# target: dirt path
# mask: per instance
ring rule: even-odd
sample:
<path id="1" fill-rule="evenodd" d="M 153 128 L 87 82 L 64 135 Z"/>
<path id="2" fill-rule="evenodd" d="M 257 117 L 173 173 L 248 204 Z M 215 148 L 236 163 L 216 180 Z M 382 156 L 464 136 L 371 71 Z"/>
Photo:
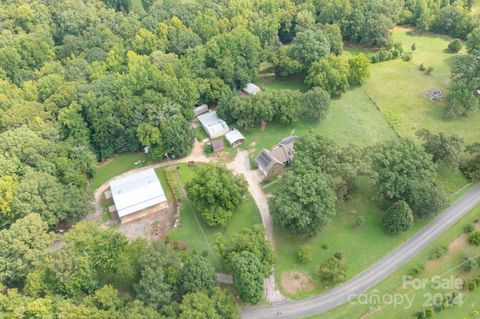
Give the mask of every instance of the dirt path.
<path id="1" fill-rule="evenodd" d="M 269 211 L 268 200 L 260 185 L 260 179 L 257 174 L 257 172 L 250 169 L 249 157 L 247 151 L 243 150 L 238 152 L 234 160 L 227 164 L 228 169 L 236 173 L 244 176 L 248 183 L 248 189 L 254 200 L 260 212 L 262 222 L 266 230 L 266 236 L 274 248 L 273 226 L 272 219 Z M 265 298 L 267 302 L 275 303 L 284 301 L 285 297 L 279 291 L 276 286 L 274 275 L 272 275 L 265 279 Z"/>
<path id="2" fill-rule="evenodd" d="M 233 161 L 227 164 L 227 168 L 236 173 L 244 176 L 248 183 L 248 189 L 252 196 L 260 212 L 261 216 L 262 222 L 266 230 L 266 236 L 274 248 L 272 219 L 269 210 L 267 198 L 260 185 L 260 179 L 257 175 L 257 172 L 250 169 L 248 151 L 239 151 Z M 101 220 L 102 216 L 102 208 L 100 204 L 100 199 L 104 192 L 109 188 L 109 181 L 130 175 L 149 168 L 156 168 L 163 167 L 180 163 L 195 162 L 200 162 L 204 163 L 215 162 L 214 158 L 208 158 L 203 152 L 204 143 L 196 141 L 193 147 L 192 153 L 188 157 L 180 159 L 163 162 L 133 169 L 121 174 L 102 184 L 94 193 L 94 198 L 95 212 L 85 217 L 83 220 L 90 221 Z M 269 302 L 280 302 L 286 300 L 276 287 L 274 274 L 265 279 L 265 299 Z"/>

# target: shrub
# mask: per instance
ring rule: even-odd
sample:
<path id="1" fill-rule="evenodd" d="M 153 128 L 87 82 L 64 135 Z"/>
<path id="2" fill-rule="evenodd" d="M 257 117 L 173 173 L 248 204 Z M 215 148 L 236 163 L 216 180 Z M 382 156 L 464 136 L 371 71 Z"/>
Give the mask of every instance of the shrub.
<path id="1" fill-rule="evenodd" d="M 443 256 L 445 256 L 448 251 L 448 247 L 446 246 L 443 246 L 439 247 L 433 251 L 431 259 L 437 259 Z"/>
<path id="2" fill-rule="evenodd" d="M 413 43 L 411 46 L 411 50 L 414 51 L 416 50 L 416 43 Z"/>
<path id="3" fill-rule="evenodd" d="M 430 75 L 432 73 L 433 69 L 433 68 L 434 67 L 430 66 L 425 70 L 425 74 Z"/>
<path id="4" fill-rule="evenodd" d="M 470 223 L 468 225 L 467 223 L 464 227 L 464 233 L 470 234 L 471 233 L 475 230 L 475 225 Z"/>
<path id="5" fill-rule="evenodd" d="M 321 248 L 325 250 L 328 249 L 329 245 L 328 247 L 328 244 L 323 244 L 322 243 Z"/>
<path id="6" fill-rule="evenodd" d="M 480 233 L 479 231 L 475 231 L 470 237 L 469 240 L 470 244 L 474 245 L 475 246 L 480 246 Z"/>
<path id="7" fill-rule="evenodd" d="M 300 262 L 304 264 L 306 264 L 312 261 L 313 259 L 313 248 L 309 245 L 304 245 L 298 250 L 297 255 L 297 257 Z"/>
<path id="8" fill-rule="evenodd" d="M 423 264 L 419 264 L 421 265 L 418 265 L 411 269 L 409 273 L 411 276 L 415 276 L 422 272 L 424 270 L 425 266 Z"/>
<path id="9" fill-rule="evenodd" d="M 347 265 L 344 260 L 339 259 L 334 257 L 330 257 L 320 263 L 318 274 L 319 275 L 319 279 L 323 282 L 325 286 L 330 287 L 338 284 L 345 281 L 346 277 Z"/>
<path id="10" fill-rule="evenodd" d="M 357 216 L 355 220 L 356 227 L 363 227 L 365 223 L 365 218 L 362 216 Z"/>
<path id="11" fill-rule="evenodd" d="M 422 62 L 418 68 L 419 70 L 423 72 L 423 71 L 427 70 L 426 69 L 423 63 Z"/>
<path id="12" fill-rule="evenodd" d="M 449 43 L 448 47 L 448 51 L 452 53 L 458 53 L 462 48 L 462 44 L 460 40 L 456 39 Z"/>
<path id="13" fill-rule="evenodd" d="M 467 271 L 471 271 L 477 268 L 478 267 L 478 263 L 476 259 L 476 258 L 465 257 L 464 260 L 464 269 Z"/>
<path id="14" fill-rule="evenodd" d="M 402 60 L 406 62 L 410 61 L 412 58 L 413 57 L 412 52 L 407 52 L 402 55 Z"/>
<path id="15" fill-rule="evenodd" d="M 339 251 L 335 253 L 334 256 L 336 258 L 340 260 L 342 260 L 344 257 L 344 253 L 340 251 Z"/>
<path id="16" fill-rule="evenodd" d="M 474 291 L 477 287 L 476 282 L 474 281 L 472 281 L 468 283 L 467 286 L 468 290 L 470 291 Z"/>
<path id="17" fill-rule="evenodd" d="M 412 212 L 408 204 L 404 201 L 396 201 L 387 211 L 383 219 L 383 226 L 385 230 L 390 233 L 394 233 L 403 232 L 409 230 L 413 225 L 414 220 Z"/>

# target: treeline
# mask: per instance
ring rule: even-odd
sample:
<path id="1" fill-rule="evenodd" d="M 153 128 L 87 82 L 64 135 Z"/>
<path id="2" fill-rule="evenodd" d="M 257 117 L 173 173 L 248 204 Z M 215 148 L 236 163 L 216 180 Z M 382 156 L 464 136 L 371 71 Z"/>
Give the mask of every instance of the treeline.
<path id="1" fill-rule="evenodd" d="M 466 43 L 467 51 L 466 55 L 457 56 L 453 62 L 451 68 L 451 81 L 446 98 L 447 106 L 444 117 L 448 119 L 466 115 L 479 109 L 480 71 L 479 61 L 480 57 L 480 27 L 477 27 L 468 35 Z"/>
<path id="2" fill-rule="evenodd" d="M 330 102 L 330 97 L 328 93 L 322 89 L 317 87 L 305 93 L 302 93 L 296 90 L 270 90 L 251 96 L 237 96 L 232 94 L 223 96 L 219 101 L 218 106 L 218 115 L 230 123 L 236 122 L 237 125 L 246 130 L 250 130 L 259 126 L 262 121 L 267 122 L 273 121 L 279 123 L 288 124 L 297 121 L 301 119 L 309 121 L 317 121 L 322 119 L 326 116 Z"/>
<path id="3" fill-rule="evenodd" d="M 478 25 L 478 20 L 474 18 L 471 11 L 473 3 L 472 0 L 461 1 L 457 0 L 410 0 L 405 3 L 399 22 L 403 24 L 409 24 L 414 25 L 420 31 L 431 31 L 448 35 L 465 40 L 470 32 Z"/>
<path id="4" fill-rule="evenodd" d="M 0 317 L 5 318 L 69 318 L 73 319 L 92 318 L 146 318 L 157 319 L 176 318 L 180 319 L 201 318 L 231 319 L 239 318 L 239 309 L 233 298 L 232 294 L 216 286 L 215 267 L 202 255 L 187 253 L 182 246 L 174 243 L 159 241 L 150 244 L 142 238 L 129 242 L 123 234 L 111 229 L 102 229 L 94 223 L 79 223 L 66 234 L 64 247 L 54 252 L 46 253 L 46 248 L 54 239 L 54 235 L 48 232 L 46 223 L 36 214 L 31 214 L 14 223 L 10 229 L 0 231 L 0 285 L 2 292 L 0 296 Z M 250 248 L 257 243 L 248 237 Z M 238 235 L 239 242 L 246 242 L 245 237 Z M 247 253 L 248 249 L 243 247 L 237 251 Z M 231 256 L 226 251 L 224 256 Z M 260 236 L 262 232 L 254 232 Z M 15 287 L 21 287 L 21 292 Z"/>

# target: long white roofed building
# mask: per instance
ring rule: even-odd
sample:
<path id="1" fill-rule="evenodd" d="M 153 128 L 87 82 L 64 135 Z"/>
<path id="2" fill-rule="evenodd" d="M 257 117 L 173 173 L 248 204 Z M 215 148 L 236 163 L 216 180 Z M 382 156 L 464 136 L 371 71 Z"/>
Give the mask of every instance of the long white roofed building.
<path id="1" fill-rule="evenodd" d="M 118 216 L 122 224 L 127 223 L 163 210 L 168 209 L 168 204 L 166 196 L 154 169 L 147 169 L 138 173 L 111 181 L 109 185 L 110 189 Z"/>
<path id="2" fill-rule="evenodd" d="M 197 117 L 202 126 L 210 138 L 210 139 L 214 139 L 223 136 L 229 132 L 229 128 L 226 122 L 218 117 L 216 111 L 212 111 L 205 113 L 198 116 Z"/>

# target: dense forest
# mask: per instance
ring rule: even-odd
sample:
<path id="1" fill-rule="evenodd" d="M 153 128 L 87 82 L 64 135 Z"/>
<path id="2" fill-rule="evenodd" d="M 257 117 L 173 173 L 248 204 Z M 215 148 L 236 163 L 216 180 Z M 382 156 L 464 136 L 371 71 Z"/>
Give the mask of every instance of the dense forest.
<path id="1" fill-rule="evenodd" d="M 350 87 L 362 84 L 369 75 L 369 64 L 384 59 L 402 57 L 401 46 L 392 42 L 389 31 L 395 24 L 411 24 L 420 30 L 438 32 L 466 40 L 468 53 L 452 67 L 453 84 L 447 99 L 449 105 L 446 117 L 461 116 L 479 107 L 475 91 L 480 85 L 480 68 L 478 62 L 480 31 L 471 13 L 471 1 L 434 0 L 124 0 L 0 0 L 0 229 L 0 308 L 0 317 L 12 318 L 236 318 L 239 312 L 232 298 L 214 285 L 212 266 L 201 256 L 175 250 L 167 243 L 129 242 L 114 231 L 101 230 L 90 224 L 80 224 L 68 234 L 64 248 L 54 254 L 45 251 L 53 239 L 51 232 L 62 221 L 74 222 L 92 210 L 86 186 L 94 174 L 96 163 L 117 153 L 137 151 L 149 145 L 152 158 L 158 160 L 167 156 L 182 157 L 190 152 L 194 139 L 192 128 L 193 108 L 201 103 L 218 104 L 218 112 L 228 121 L 248 130 L 258 126 L 261 121 L 288 123 L 301 119 L 320 120 L 325 117 L 331 97 L 338 97 Z M 270 62 L 278 76 L 303 75 L 311 90 L 305 93 L 282 91 L 239 100 L 234 93 L 248 82 L 254 82 L 261 62 Z M 341 56 L 344 42 L 375 48 L 382 53 L 370 59 L 363 55 L 348 59 Z M 249 250 L 225 257 L 251 268 Z M 475 168 L 469 168 L 472 176 L 480 175 L 479 150 L 475 145 L 469 149 L 475 156 Z M 121 278 L 129 278 L 136 284 L 127 287 L 122 286 Z M 328 185 L 331 178 L 323 175 L 317 178 Z M 344 194 L 348 193 L 348 176 L 339 176 L 345 179 Z M 398 149 L 414 148 L 406 142 L 398 145 Z M 244 299 L 258 301 L 258 295 Z M 338 166 L 356 164 L 348 161 Z"/>

